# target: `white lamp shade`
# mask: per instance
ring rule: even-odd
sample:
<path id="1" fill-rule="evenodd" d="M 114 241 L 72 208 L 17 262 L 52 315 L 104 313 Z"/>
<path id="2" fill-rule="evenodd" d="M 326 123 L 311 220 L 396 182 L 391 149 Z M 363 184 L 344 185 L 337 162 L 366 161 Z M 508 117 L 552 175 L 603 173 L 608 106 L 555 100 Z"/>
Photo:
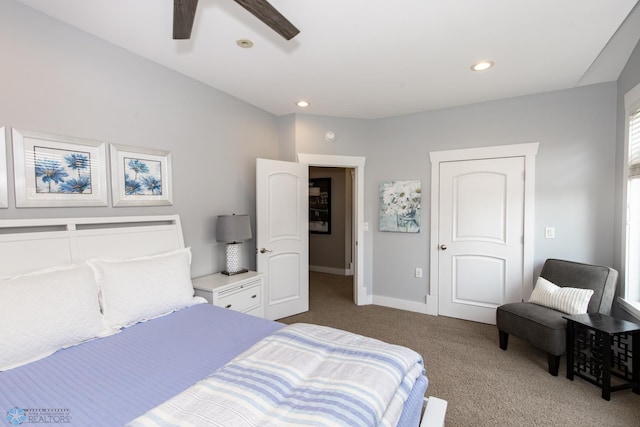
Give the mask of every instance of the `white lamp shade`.
<path id="1" fill-rule="evenodd" d="M 249 215 L 237 215 L 221 215 L 217 217 L 216 232 L 216 241 L 231 243 L 234 242 L 240 242 L 252 239 L 252 236 Z"/>

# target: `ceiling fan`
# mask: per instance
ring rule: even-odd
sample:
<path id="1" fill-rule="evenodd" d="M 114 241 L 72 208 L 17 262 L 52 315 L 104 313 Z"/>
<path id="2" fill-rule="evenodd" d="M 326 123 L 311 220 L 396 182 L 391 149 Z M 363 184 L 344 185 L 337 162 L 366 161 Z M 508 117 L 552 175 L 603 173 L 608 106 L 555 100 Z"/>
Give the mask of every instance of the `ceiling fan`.
<path id="1" fill-rule="evenodd" d="M 271 5 L 267 0 L 233 0 L 287 40 L 289 40 L 296 36 L 300 31 Z M 192 31 L 198 0 L 174 0 L 173 39 L 189 39 Z"/>

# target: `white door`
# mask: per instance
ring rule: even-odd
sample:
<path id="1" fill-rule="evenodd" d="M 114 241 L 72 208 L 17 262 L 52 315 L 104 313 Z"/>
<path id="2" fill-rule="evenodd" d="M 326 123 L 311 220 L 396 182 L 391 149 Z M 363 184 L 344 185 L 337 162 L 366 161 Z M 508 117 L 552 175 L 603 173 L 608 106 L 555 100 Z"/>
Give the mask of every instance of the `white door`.
<path id="1" fill-rule="evenodd" d="M 256 209 L 257 213 L 256 226 L 257 270 L 265 274 L 264 285 L 265 317 L 274 320 L 307 311 L 309 306 L 308 251 L 308 165 L 304 164 L 262 159 L 257 159 L 256 170 L 257 183 L 256 188 L 257 204 Z"/>
<path id="2" fill-rule="evenodd" d="M 523 294 L 523 268 L 525 164 L 525 157 L 502 158 L 444 162 L 440 164 L 439 240 L 439 290 L 438 313 L 447 316 L 494 324 L 496 308 L 504 303 L 521 301 Z"/>

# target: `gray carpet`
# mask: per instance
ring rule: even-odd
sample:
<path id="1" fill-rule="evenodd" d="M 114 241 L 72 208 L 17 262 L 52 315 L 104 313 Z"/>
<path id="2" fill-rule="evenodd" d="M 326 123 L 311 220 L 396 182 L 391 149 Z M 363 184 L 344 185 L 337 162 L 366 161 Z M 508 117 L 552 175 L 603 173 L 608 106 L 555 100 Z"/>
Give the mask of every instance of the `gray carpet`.
<path id="1" fill-rule="evenodd" d="M 497 329 L 493 326 L 440 316 L 433 316 L 378 306 L 357 306 L 353 304 L 351 277 L 337 276 L 321 273 L 311 273 L 309 312 L 283 319 L 283 323 L 305 322 L 335 327 L 412 348 L 423 355 L 429 383 L 426 393 L 449 401 L 446 426 L 640 426 L 640 397 L 629 390 L 614 392 L 609 403 L 601 398 L 599 388 L 579 378 L 572 381 L 566 380 L 566 359 L 562 359 L 559 377 L 553 377 L 547 373 L 547 358 L 543 352 L 514 337 L 510 337 L 509 349 L 505 352 L 499 349 Z"/>

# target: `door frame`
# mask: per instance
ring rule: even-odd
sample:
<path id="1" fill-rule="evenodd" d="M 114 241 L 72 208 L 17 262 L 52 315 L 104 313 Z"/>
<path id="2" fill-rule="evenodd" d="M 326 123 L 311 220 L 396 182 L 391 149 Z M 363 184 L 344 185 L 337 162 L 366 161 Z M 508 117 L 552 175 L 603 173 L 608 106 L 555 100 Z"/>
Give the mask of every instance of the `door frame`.
<path id="1" fill-rule="evenodd" d="M 358 305 L 364 305 L 372 303 L 368 297 L 364 281 L 364 236 L 363 232 L 364 214 L 364 170 L 366 158 L 364 157 L 313 154 L 297 153 L 298 163 L 304 163 L 309 166 L 322 167 L 331 167 L 350 168 L 355 170 L 354 181 L 353 207 L 355 220 L 353 225 L 355 238 L 352 243 L 355 247 L 356 256 L 354 258 L 355 265 L 354 272 L 355 277 L 354 284 L 354 302 Z"/>
<path id="2" fill-rule="evenodd" d="M 533 289 L 534 220 L 535 182 L 535 157 L 538 150 L 539 142 L 518 144 L 429 152 L 431 167 L 431 200 L 430 267 L 430 280 L 427 295 L 427 314 L 438 315 L 439 273 L 439 237 L 440 165 L 445 162 L 511 157 L 525 157 L 524 217 L 523 268 L 523 297 L 530 295 Z"/>

